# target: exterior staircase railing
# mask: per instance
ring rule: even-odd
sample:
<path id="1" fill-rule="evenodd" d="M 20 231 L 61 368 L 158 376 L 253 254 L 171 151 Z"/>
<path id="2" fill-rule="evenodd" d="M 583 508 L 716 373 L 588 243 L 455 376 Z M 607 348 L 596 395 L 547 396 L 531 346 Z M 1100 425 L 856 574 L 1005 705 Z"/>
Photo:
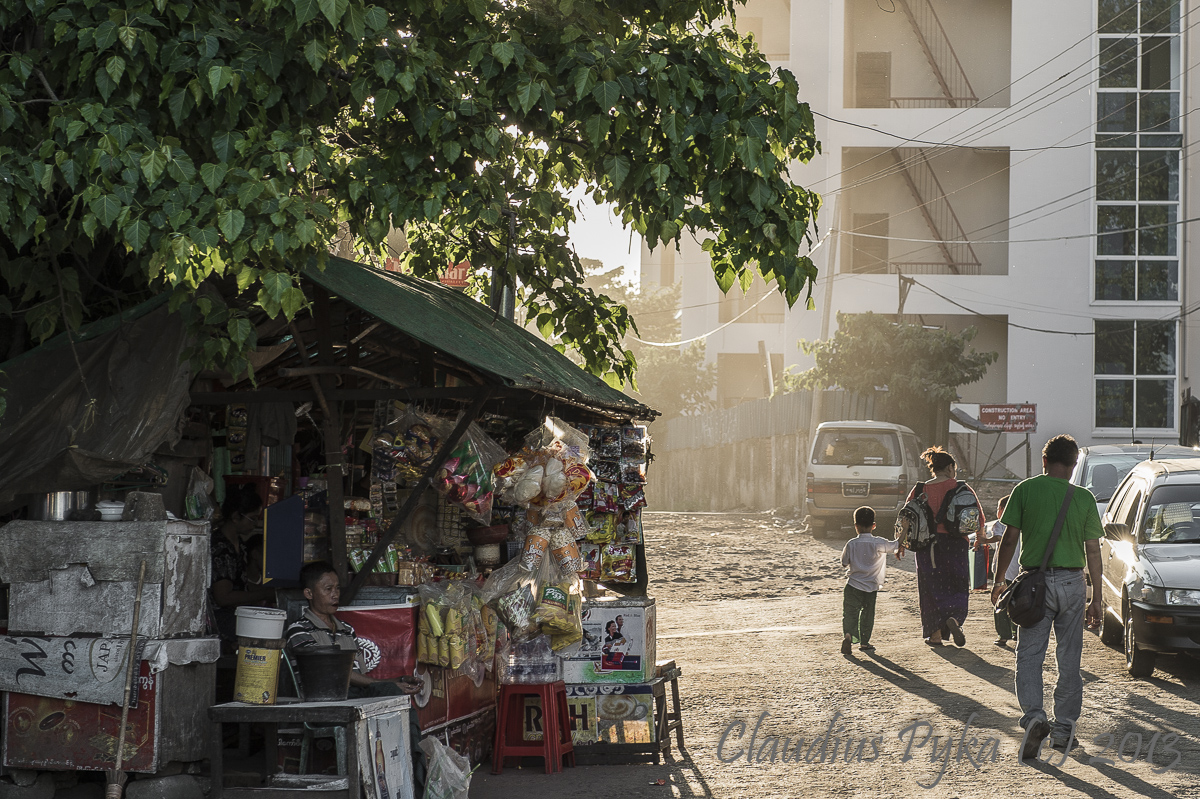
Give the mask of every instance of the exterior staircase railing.
<path id="1" fill-rule="evenodd" d="M 935 262 L 891 262 L 893 271 L 916 274 L 947 270 L 953 274 L 980 274 L 981 264 L 971 245 L 967 241 L 967 236 L 929 160 L 929 151 L 923 148 L 906 147 L 892 150 L 900 172 L 917 203 L 917 207 L 938 242 L 936 246 L 942 257 L 941 270 Z"/>
<path id="2" fill-rule="evenodd" d="M 909 108 L 948 107 L 956 108 L 967 107 L 977 104 L 978 99 L 930 0 L 896 0 L 909 22 L 933 71 L 943 95 L 939 98 L 891 98 L 892 107 Z"/>

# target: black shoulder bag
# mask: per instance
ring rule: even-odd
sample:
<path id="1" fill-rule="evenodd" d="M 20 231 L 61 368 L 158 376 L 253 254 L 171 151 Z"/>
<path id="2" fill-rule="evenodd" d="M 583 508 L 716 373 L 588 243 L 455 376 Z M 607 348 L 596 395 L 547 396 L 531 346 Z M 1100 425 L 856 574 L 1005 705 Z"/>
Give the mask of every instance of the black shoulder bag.
<path id="1" fill-rule="evenodd" d="M 1046 567 L 1052 555 L 1059 537 L 1076 487 L 1069 485 L 1040 565 L 1037 569 L 1021 571 L 1000 597 L 996 607 L 1007 612 L 1009 617 L 1014 624 L 1026 628 L 1034 626 L 1044 618 L 1046 593 L 1045 579 Z"/>

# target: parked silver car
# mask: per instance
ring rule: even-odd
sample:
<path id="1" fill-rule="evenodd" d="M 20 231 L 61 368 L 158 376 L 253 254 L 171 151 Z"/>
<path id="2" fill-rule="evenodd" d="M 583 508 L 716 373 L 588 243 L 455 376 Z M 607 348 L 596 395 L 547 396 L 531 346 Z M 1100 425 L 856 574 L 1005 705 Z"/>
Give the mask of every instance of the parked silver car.
<path id="1" fill-rule="evenodd" d="M 1193 457 L 1200 455 L 1197 450 L 1179 445 L 1130 443 L 1129 444 L 1099 445 L 1080 448 L 1078 460 L 1070 478 L 1070 482 L 1088 489 L 1096 497 L 1099 514 L 1103 515 L 1115 489 L 1134 466 L 1147 459 L 1162 460 Z"/>
<path id="2" fill-rule="evenodd" d="M 1106 538 L 1101 540 L 1104 614 L 1101 636 L 1107 645 L 1124 646 L 1129 674 L 1135 677 L 1150 677 L 1158 653 L 1200 653 L 1200 456 L 1187 459 L 1145 461 L 1135 466 L 1116 490 L 1103 517 Z"/>

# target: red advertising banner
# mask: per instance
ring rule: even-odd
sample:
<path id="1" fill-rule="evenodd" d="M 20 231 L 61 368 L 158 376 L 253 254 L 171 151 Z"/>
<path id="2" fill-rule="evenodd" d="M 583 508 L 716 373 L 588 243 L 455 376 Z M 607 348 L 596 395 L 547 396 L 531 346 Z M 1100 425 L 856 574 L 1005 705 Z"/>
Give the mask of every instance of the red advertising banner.
<path id="1" fill-rule="evenodd" d="M 122 712 L 119 705 L 102 705 L 11 692 L 6 694 L 5 764 L 12 768 L 86 770 L 105 770 L 114 766 Z M 151 674 L 148 661 L 141 661 L 138 702 L 128 713 L 122 769 L 135 772 L 154 772 L 157 768 L 157 728 L 158 675 Z"/>
<path id="2" fill-rule="evenodd" d="M 980 404 L 980 423 L 993 430 L 1000 432 L 1023 433 L 1031 433 L 1037 431 L 1036 404 L 1026 403 L 1022 404 Z"/>
<path id="3" fill-rule="evenodd" d="M 414 604 L 358 606 L 337 609 L 338 618 L 353 627 L 362 655 L 363 673 L 375 679 L 389 679 L 413 675 L 416 664 L 416 637 L 418 606 Z"/>
<path id="4" fill-rule="evenodd" d="M 471 265 L 469 261 L 464 261 L 457 264 L 453 264 L 449 266 L 439 279 L 442 284 L 450 287 L 461 288 L 466 287 Z"/>

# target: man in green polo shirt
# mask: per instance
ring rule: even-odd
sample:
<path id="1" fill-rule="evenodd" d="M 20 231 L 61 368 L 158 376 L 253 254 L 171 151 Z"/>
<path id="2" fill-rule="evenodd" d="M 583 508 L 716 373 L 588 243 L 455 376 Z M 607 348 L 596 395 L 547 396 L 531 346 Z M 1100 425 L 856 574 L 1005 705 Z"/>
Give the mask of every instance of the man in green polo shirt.
<path id="1" fill-rule="evenodd" d="M 1082 680 L 1080 674 L 1086 595 L 1083 567 L 1087 566 L 1095 591 L 1085 610 L 1089 622 L 1097 624 L 1101 621 L 1101 567 L 1099 539 L 1104 536 L 1094 496 L 1087 489 L 1076 487 L 1057 543 L 1046 568 L 1046 616 L 1036 625 L 1021 629 L 1017 638 L 1016 693 L 1023 713 L 1019 725 L 1026 730 L 1020 759 L 1037 759 L 1043 740 L 1050 735 L 1053 747 L 1068 752 L 1078 744 L 1073 735 L 1082 707 Z M 1013 492 L 1001 520 L 1007 527 L 997 556 L 997 574 L 1003 574 L 1010 563 L 1019 538 L 1021 546 L 1020 562 L 1023 569 L 1039 568 L 1067 491 L 1069 478 L 1078 457 L 1079 446 L 1071 436 L 1063 434 L 1050 439 L 1042 450 L 1043 474 L 1021 482 Z M 1058 677 L 1054 694 L 1055 723 L 1049 725 L 1043 705 L 1043 668 L 1052 626 L 1055 634 Z M 997 582 L 992 591 L 993 606 L 997 602 L 1004 586 Z"/>

